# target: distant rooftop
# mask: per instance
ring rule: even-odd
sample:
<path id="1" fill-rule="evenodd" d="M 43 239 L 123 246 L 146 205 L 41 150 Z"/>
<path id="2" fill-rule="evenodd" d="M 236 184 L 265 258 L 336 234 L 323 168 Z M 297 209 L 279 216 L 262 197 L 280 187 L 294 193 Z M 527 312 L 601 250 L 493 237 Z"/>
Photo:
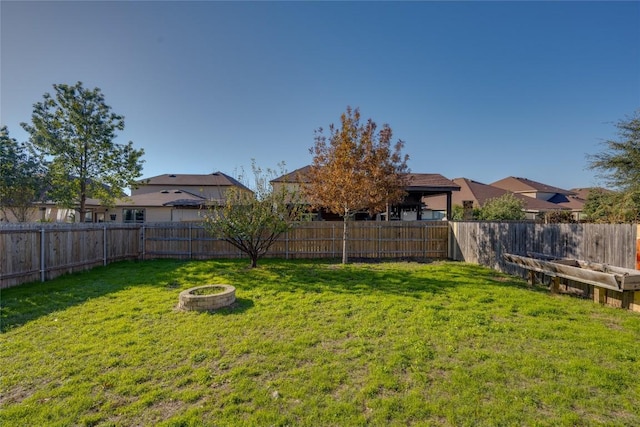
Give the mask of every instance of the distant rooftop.
<path id="1" fill-rule="evenodd" d="M 440 190 L 450 190 L 455 191 L 459 190 L 459 186 L 450 180 L 439 174 L 431 173 L 409 173 L 407 174 L 403 174 L 408 176 L 408 183 L 407 190 L 419 191 Z M 282 183 L 296 183 L 309 182 L 306 175 L 312 166 L 308 165 L 281 176 L 271 181 L 271 182 Z"/>
<path id="2" fill-rule="evenodd" d="M 139 185 L 146 185 L 163 186 L 169 188 L 173 188 L 185 186 L 235 186 L 249 190 L 249 189 L 237 180 L 221 172 L 215 172 L 211 174 L 164 174 L 137 181 Z"/>
<path id="3" fill-rule="evenodd" d="M 556 187 L 551 186 L 525 178 L 511 176 L 495 182 L 489 185 L 497 187 L 516 193 L 538 192 L 547 193 L 555 193 L 567 195 L 572 195 L 573 192 Z"/>

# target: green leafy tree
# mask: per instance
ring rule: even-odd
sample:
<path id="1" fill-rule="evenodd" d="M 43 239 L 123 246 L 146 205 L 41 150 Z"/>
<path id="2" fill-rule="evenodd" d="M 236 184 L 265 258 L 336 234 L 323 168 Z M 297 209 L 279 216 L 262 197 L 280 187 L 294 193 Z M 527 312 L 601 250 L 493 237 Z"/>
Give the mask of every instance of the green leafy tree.
<path id="1" fill-rule="evenodd" d="M 34 151 L 27 144 L 19 143 L 15 139 L 10 137 L 7 127 L 3 126 L 0 130 L 0 210 L 7 216 L 12 215 L 18 222 L 26 222 L 32 219 L 35 209 L 34 202 L 41 201 L 45 193 L 46 173 L 46 166 L 43 158 Z"/>
<path id="2" fill-rule="evenodd" d="M 573 216 L 572 212 L 568 210 L 556 210 L 552 211 L 541 213 L 541 218 L 544 222 L 548 224 L 565 223 L 575 223 L 576 221 Z"/>
<path id="3" fill-rule="evenodd" d="M 121 197 L 125 188 L 133 186 L 141 175 L 144 151 L 134 149 L 132 141 L 125 144 L 115 144 L 116 131 L 124 129 L 124 118 L 112 112 L 99 88 L 88 90 L 79 81 L 76 85 L 54 84 L 55 95 L 45 93 L 43 102 L 34 103 L 31 124 L 22 123 L 23 128 L 29 133 L 31 143 L 50 158 L 51 190 L 49 195 L 53 200 L 66 207 L 78 206 L 81 220 L 85 218 L 87 197 L 98 198 L 104 205 L 111 205 L 115 199 Z"/>
<path id="4" fill-rule="evenodd" d="M 600 223 L 605 222 L 610 222 L 610 220 L 614 206 L 614 196 L 613 192 L 598 188 L 590 191 L 584 204 L 583 209 L 583 213 L 586 217 L 588 221 Z"/>
<path id="5" fill-rule="evenodd" d="M 584 204 L 583 211 L 588 221 L 598 223 L 621 223 L 636 222 L 640 221 L 640 210 L 636 207 L 640 206 L 640 192 L 634 191 L 619 192 L 600 189 L 593 189 L 589 194 Z"/>
<path id="6" fill-rule="evenodd" d="M 248 255 L 251 261 L 250 268 L 255 268 L 259 259 L 267 253 L 269 249 L 280 235 L 294 227 L 296 223 L 304 218 L 305 211 L 298 199 L 298 195 L 287 186 L 281 186 L 276 192 L 271 186 L 269 181 L 276 178 L 276 172 L 270 169 L 262 170 L 253 162 L 252 169 L 255 182 L 254 193 L 246 188 L 235 187 L 226 191 L 224 206 L 212 208 L 204 214 L 203 224 L 208 233 L 215 237 L 226 241 L 244 253 Z"/>
<path id="7" fill-rule="evenodd" d="M 479 219 L 492 221 L 497 220 L 524 220 L 526 217 L 523 210 L 524 206 L 524 202 L 511 193 L 506 193 L 499 197 L 487 200 L 481 208 L 479 214 Z"/>
<path id="8" fill-rule="evenodd" d="M 640 110 L 637 110 L 632 117 L 620 121 L 616 124 L 618 140 L 608 140 L 604 142 L 605 150 L 597 154 L 588 156 L 590 162 L 589 167 L 597 171 L 599 176 L 608 187 L 615 189 L 618 193 L 606 194 L 596 194 L 591 201 L 593 206 L 589 207 L 590 215 L 594 215 L 594 220 L 613 222 L 620 222 L 637 221 L 640 216 Z M 605 205 L 612 202 L 612 206 Z"/>
<path id="9" fill-rule="evenodd" d="M 480 208 L 472 207 L 469 212 L 465 212 L 465 208 L 461 205 L 452 205 L 452 216 L 451 220 L 456 221 L 460 221 L 477 220 L 480 215 Z"/>
<path id="10" fill-rule="evenodd" d="M 313 162 L 307 175 L 308 181 L 304 187 L 305 198 L 315 207 L 325 209 L 343 218 L 343 247 L 342 262 L 347 263 L 348 220 L 357 212 L 367 210 L 372 214 L 388 210 L 389 205 L 399 202 L 404 196 L 405 178 L 403 173 L 408 171 L 407 164 L 408 156 L 401 154 L 405 143 L 400 140 L 391 146 L 392 130 L 386 123 L 378 132 L 376 123 L 369 119 L 364 124 L 360 122 L 360 112 L 347 107 L 346 112 L 341 115 L 341 126 L 337 127 L 331 124 L 329 128 L 329 137 L 325 136 L 322 127 L 315 132 L 315 142 L 310 151 L 313 156 Z"/>
<path id="11" fill-rule="evenodd" d="M 451 220 L 454 221 L 462 221 L 464 218 L 464 209 L 462 205 L 457 205 L 457 204 L 452 206 Z"/>

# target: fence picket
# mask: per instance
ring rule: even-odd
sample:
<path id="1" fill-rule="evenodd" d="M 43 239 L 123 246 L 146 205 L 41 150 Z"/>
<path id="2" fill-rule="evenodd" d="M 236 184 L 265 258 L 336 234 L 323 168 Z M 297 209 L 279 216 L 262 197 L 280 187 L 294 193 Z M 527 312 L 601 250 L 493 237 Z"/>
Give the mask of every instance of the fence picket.
<path id="1" fill-rule="evenodd" d="M 640 225 L 616 224 L 552 224 L 548 225 L 525 223 L 417 221 L 379 222 L 350 222 L 349 258 L 415 258 L 452 259 L 481 264 L 510 273 L 519 274 L 501 259 L 504 252 L 519 253 L 533 252 L 610 264 L 626 268 L 636 268 L 636 262 L 640 263 Z M 0 289 L 35 280 L 48 280 L 62 274 L 126 259 L 177 258 L 187 259 L 236 258 L 245 256 L 227 242 L 210 237 L 199 223 L 169 223 L 127 224 L 103 223 L 99 224 L 6 224 L 0 225 Z M 267 256 L 290 258 L 336 258 L 342 254 L 342 225 L 334 222 L 310 222 L 300 224 L 277 240 Z"/>

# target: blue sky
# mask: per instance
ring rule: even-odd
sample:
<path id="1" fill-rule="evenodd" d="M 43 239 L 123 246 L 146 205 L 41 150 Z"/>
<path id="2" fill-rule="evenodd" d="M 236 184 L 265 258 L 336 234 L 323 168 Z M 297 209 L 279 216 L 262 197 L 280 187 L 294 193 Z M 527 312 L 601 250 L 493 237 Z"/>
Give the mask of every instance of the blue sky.
<path id="1" fill-rule="evenodd" d="M 218 170 L 233 175 L 241 168 L 249 169 L 252 158 L 265 169 L 283 161 L 289 171 L 310 163 L 314 130 L 338 122 L 347 105 L 360 108 L 363 117 L 392 126 L 394 138 L 404 140 L 412 172 L 439 173 L 451 179 L 464 176 L 487 184 L 509 176 L 520 176 L 567 189 L 598 184 L 585 155 L 602 151 L 601 141 L 616 137 L 614 124 L 640 108 L 640 2 L 54 2 L 14 2 L 1 1 L 0 119 L 18 141 L 27 139 L 18 123 L 31 120 L 32 107 L 53 84 L 83 82 L 86 87 L 100 87 L 113 111 L 125 116 L 125 126 L 115 142 L 131 142 L 145 150 L 144 178 L 165 173 L 210 173 Z"/>

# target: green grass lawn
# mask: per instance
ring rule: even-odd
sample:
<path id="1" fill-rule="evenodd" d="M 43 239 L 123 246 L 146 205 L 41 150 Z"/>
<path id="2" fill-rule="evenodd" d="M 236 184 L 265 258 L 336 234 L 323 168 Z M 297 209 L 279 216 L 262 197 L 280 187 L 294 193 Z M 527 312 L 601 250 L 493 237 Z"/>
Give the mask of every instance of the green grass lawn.
<path id="1" fill-rule="evenodd" d="M 540 289 L 528 289 L 524 282 L 478 266 L 461 263 L 393 263 L 338 265 L 327 262 L 264 260 L 258 269 L 248 270 L 246 260 L 186 262 L 161 260 L 119 263 L 50 281 L 1 290 L 2 330 L 0 337 L 0 426 L 143 425 L 180 426 L 286 426 L 383 426 L 432 425 L 473 426 L 640 425 L 640 315 L 567 296 L 553 296 Z M 191 287 L 224 282 L 236 286 L 237 305 L 213 313 L 177 312 L 178 292 Z"/>

